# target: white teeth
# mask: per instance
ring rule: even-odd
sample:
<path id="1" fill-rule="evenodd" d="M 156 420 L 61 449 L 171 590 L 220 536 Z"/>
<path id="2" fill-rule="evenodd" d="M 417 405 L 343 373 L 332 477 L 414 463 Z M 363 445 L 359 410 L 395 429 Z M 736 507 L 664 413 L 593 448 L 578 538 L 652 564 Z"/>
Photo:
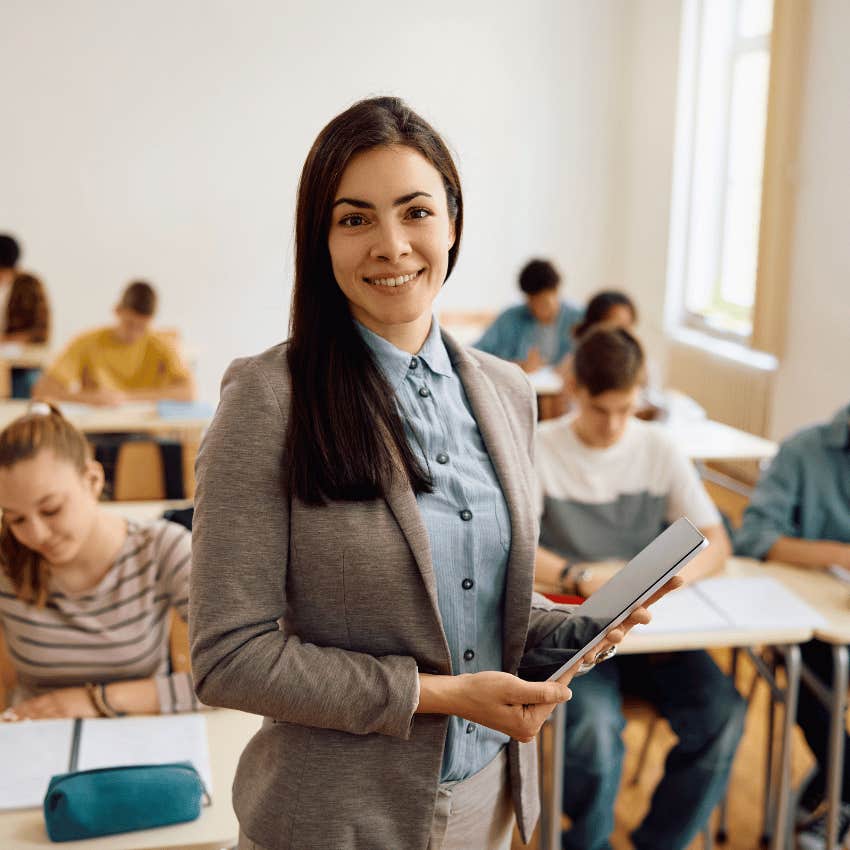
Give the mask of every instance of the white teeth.
<path id="1" fill-rule="evenodd" d="M 369 283 L 376 285 L 391 287 L 397 287 L 415 278 L 420 272 L 415 272 L 417 273 L 391 278 L 376 279 L 378 278 L 367 279 Z"/>

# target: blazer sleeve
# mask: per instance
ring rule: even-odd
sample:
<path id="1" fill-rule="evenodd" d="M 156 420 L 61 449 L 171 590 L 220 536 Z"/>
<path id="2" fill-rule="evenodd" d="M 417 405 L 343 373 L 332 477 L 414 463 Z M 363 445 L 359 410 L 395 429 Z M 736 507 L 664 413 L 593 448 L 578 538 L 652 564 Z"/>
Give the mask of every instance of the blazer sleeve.
<path id="1" fill-rule="evenodd" d="M 223 379 L 220 404 L 213 422 L 204 439 L 197 459 L 189 623 L 193 673 L 197 696 L 208 705 L 225 706 L 305 726 L 333 729 L 355 734 L 379 733 L 409 739 L 420 693 L 416 660 L 406 656 L 381 657 L 308 643 L 283 628 L 286 606 L 286 579 L 289 562 L 290 502 L 282 466 L 289 402 L 277 396 L 262 363 L 249 359 L 234 362 Z"/>

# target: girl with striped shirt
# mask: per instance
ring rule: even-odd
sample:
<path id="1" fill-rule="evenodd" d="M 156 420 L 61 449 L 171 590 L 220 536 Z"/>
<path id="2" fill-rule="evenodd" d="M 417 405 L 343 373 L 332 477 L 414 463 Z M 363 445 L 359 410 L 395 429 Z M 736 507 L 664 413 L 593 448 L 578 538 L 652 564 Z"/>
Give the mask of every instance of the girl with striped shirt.
<path id="1" fill-rule="evenodd" d="M 184 527 L 162 520 L 136 525 L 98 506 L 104 475 L 84 437 L 52 406 L 46 414 L 30 413 L 10 424 L 0 435 L 0 613 L 8 654 L 18 676 L 10 707 L 2 716 L 6 720 L 164 713 L 198 710 L 189 673 L 171 673 L 169 653 L 169 608 L 186 620 L 192 536 Z"/>

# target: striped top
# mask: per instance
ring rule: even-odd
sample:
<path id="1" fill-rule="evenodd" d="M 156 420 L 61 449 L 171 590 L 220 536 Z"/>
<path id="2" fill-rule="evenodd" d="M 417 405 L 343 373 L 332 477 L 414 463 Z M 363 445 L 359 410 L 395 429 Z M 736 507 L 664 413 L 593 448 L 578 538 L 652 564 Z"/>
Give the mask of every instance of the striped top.
<path id="1" fill-rule="evenodd" d="M 48 582 L 48 600 L 45 608 L 37 608 L 16 598 L 9 578 L 0 571 L 0 614 L 10 658 L 17 672 L 18 682 L 12 697 L 13 704 L 51 690 L 94 682 L 154 678 L 162 714 L 196 710 L 201 706 L 194 695 L 190 673 L 170 672 L 168 609 L 174 608 L 183 620 L 187 618 L 189 578 L 191 563 L 191 534 L 183 526 L 160 519 L 143 525 L 128 520 L 127 537 L 111 568 L 94 588 L 75 594 L 60 592 Z"/>

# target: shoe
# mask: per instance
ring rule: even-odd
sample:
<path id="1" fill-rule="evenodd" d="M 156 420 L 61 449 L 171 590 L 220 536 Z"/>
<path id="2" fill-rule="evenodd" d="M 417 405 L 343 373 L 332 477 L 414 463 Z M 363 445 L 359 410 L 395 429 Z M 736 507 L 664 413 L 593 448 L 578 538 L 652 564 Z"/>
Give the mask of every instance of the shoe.
<path id="1" fill-rule="evenodd" d="M 832 850 L 826 847 L 826 809 L 822 813 L 809 822 L 797 835 L 797 850 Z M 850 834 L 850 803 L 842 802 L 840 806 L 838 818 L 838 846 L 842 847 Z"/>

